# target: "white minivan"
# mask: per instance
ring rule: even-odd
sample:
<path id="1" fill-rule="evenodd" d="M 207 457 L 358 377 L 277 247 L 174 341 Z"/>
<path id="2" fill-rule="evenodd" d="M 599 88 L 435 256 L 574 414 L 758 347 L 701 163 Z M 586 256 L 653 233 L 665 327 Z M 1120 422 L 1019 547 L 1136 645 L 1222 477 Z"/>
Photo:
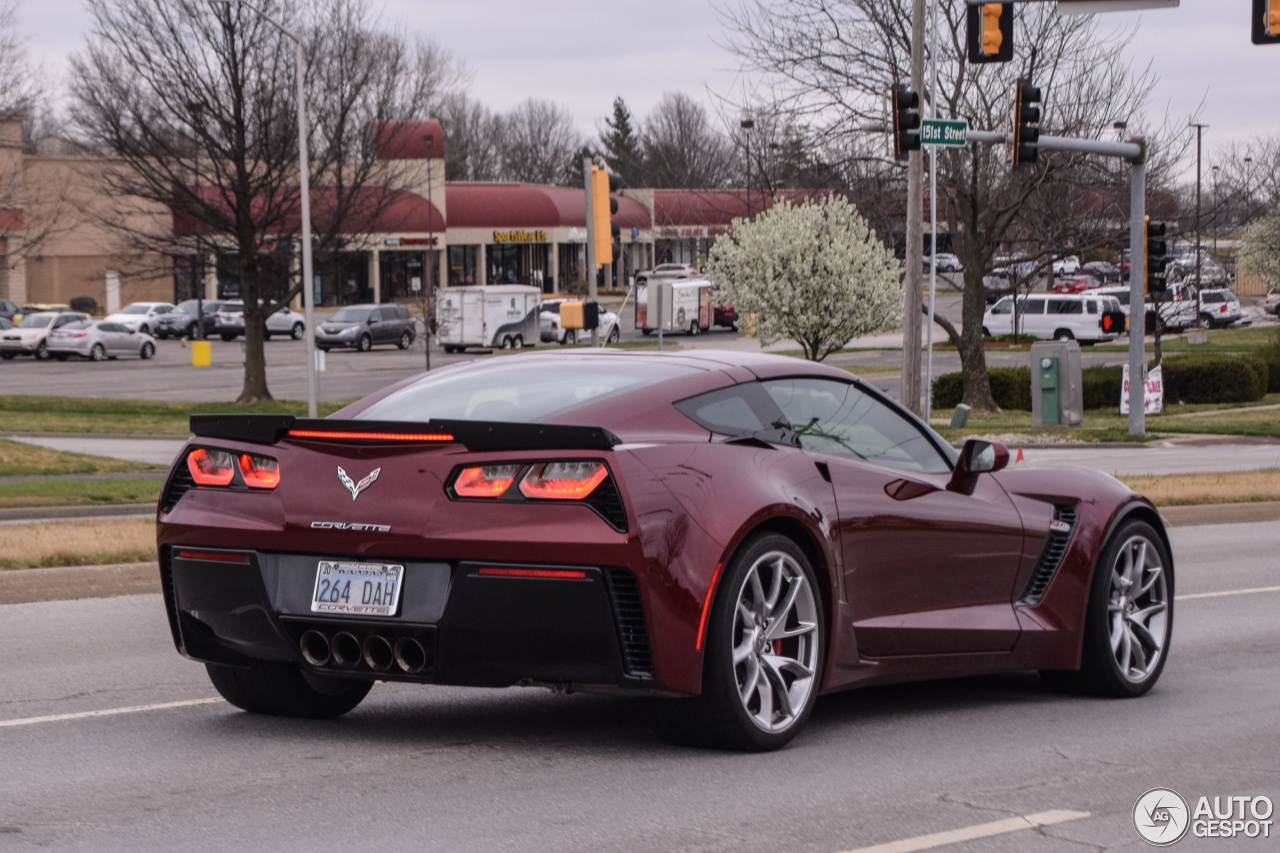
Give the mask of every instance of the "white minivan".
<path id="1" fill-rule="evenodd" d="M 1018 334 L 1040 339 L 1068 340 L 1074 339 L 1087 344 L 1115 340 L 1120 330 L 1106 332 L 1102 326 L 1103 315 L 1108 312 L 1120 312 L 1121 306 L 1114 297 L 1087 292 L 1080 294 L 1031 294 L 1018 297 L 1017 312 Z M 983 330 L 985 336 L 1010 335 L 1014 333 L 1014 297 L 1004 297 L 984 313 Z"/>

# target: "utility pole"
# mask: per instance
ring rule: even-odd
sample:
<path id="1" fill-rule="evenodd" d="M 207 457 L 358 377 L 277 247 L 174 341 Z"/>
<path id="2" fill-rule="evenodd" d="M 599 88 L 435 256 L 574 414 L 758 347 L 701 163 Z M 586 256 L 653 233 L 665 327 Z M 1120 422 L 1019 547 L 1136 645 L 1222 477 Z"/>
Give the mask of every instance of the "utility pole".
<path id="1" fill-rule="evenodd" d="M 432 310 L 434 299 L 434 284 L 435 274 L 438 264 L 435 254 L 434 221 L 433 213 L 435 209 L 433 196 L 432 181 L 433 166 L 430 154 L 435 134 L 426 134 L 422 137 L 427 146 L 428 196 L 428 233 L 427 262 L 425 270 L 422 294 L 423 306 L 425 365 L 427 371 L 431 371 L 430 345 Z"/>
<path id="2" fill-rule="evenodd" d="M 1202 132 L 1208 125 L 1201 123 L 1191 123 L 1190 126 L 1196 128 L 1197 163 L 1195 230 L 1196 235 L 1195 248 L 1196 316 L 1197 323 L 1199 323 L 1202 309 L 1200 292 L 1203 287 L 1201 276 L 1202 270 L 1201 247 L 1201 192 L 1202 170 Z"/>
<path id="3" fill-rule="evenodd" d="M 904 281 L 904 312 L 903 345 L 900 403 L 917 414 L 921 414 L 921 292 L 923 272 L 923 151 L 918 149 L 910 152 L 908 165 L 906 252 L 906 273 Z M 925 15 L 924 0 L 913 0 L 911 30 L 911 72 L 910 89 L 915 92 L 923 92 L 924 76 L 924 43 Z"/>
<path id="4" fill-rule="evenodd" d="M 587 265 L 588 297 L 590 301 L 595 301 L 597 297 L 597 274 L 595 252 L 595 234 L 593 209 L 593 192 L 592 157 L 583 157 L 585 196 L 585 203 L 584 210 L 587 234 Z M 593 333 L 592 347 L 597 344 Z"/>

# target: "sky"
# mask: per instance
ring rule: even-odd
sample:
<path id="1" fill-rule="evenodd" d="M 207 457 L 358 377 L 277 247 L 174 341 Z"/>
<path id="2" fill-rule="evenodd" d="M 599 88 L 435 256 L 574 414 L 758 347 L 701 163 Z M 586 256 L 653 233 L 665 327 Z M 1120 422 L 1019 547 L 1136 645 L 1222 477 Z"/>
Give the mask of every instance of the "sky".
<path id="1" fill-rule="evenodd" d="M 725 30 L 716 7 L 735 0 L 648 0 L 628 2 L 593 0 L 374 0 L 383 3 L 385 17 L 434 38 L 467 64 L 472 74 L 471 94 L 495 110 L 504 110 L 531 96 L 552 99 L 569 107 L 583 133 L 594 138 L 616 95 L 623 95 L 635 116 L 645 116 L 666 90 L 682 91 L 711 103 L 712 95 L 739 92 L 750 82 L 738 72 L 738 61 L 724 46 Z M 1229 141 L 1280 133 L 1280 47 L 1251 45 L 1249 23 L 1251 0 L 1182 0 L 1180 8 L 1104 15 L 1104 24 L 1140 27 L 1129 51 L 1135 67 L 1151 66 L 1161 80 L 1147 106 L 1152 115 L 1188 116 L 1200 110 L 1200 120 L 1210 125 L 1204 136 L 1206 156 Z M 80 0 L 20 0 L 19 27 L 27 34 L 30 53 L 55 75 L 65 68 L 67 57 L 83 44 L 88 21 Z"/>

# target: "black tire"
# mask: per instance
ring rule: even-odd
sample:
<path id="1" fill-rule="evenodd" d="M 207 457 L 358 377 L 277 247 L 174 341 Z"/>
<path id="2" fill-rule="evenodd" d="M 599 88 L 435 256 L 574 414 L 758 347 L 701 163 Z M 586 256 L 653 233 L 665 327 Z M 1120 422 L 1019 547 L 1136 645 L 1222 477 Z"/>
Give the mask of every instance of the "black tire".
<path id="1" fill-rule="evenodd" d="M 17 354 L 15 352 L 0 352 L 0 359 L 7 360 L 13 360 Z"/>
<path id="2" fill-rule="evenodd" d="M 512 341 L 513 347 L 516 349 L 522 349 L 524 346 L 524 340 L 522 335 L 515 335 Z"/>
<path id="3" fill-rule="evenodd" d="M 616 325 L 611 330 L 607 338 L 607 343 L 617 344 L 620 340 L 620 332 Z"/>
<path id="4" fill-rule="evenodd" d="M 38 345 L 34 353 L 35 358 L 38 360 L 47 360 L 49 357 L 46 341 L 41 341 Z"/>
<path id="5" fill-rule="evenodd" d="M 356 350 L 363 353 L 371 351 L 372 343 L 371 337 L 367 334 L 362 334 L 358 340 Z"/>
<path id="6" fill-rule="evenodd" d="M 648 328 L 642 328 L 642 334 L 647 337 L 653 334 L 653 330 Z"/>
<path id="7" fill-rule="evenodd" d="M 1058 341 L 1073 340 L 1074 336 L 1070 330 L 1066 329 L 1060 329 L 1055 331 L 1053 339 Z"/>
<path id="8" fill-rule="evenodd" d="M 292 326 L 290 335 L 293 340 L 302 340 L 305 332 L 305 325 L 302 323 L 296 323 Z"/>
<path id="9" fill-rule="evenodd" d="M 1118 527 L 1100 553 L 1090 589 L 1086 612 L 1080 669 L 1072 671 L 1046 670 L 1040 673 L 1050 687 L 1058 691 L 1107 697 L 1130 698 L 1145 694 L 1155 685 L 1167 661 L 1173 623 L 1174 579 L 1173 567 L 1163 540 L 1150 524 L 1132 518 Z M 1145 538 L 1147 546 L 1154 548 L 1161 562 L 1165 578 L 1166 611 L 1160 656 L 1148 674 L 1140 680 L 1125 678 L 1111 648 L 1110 636 L 1111 574 L 1122 548 L 1136 537 Z"/>
<path id="10" fill-rule="evenodd" d="M 143 334 L 149 335 L 151 330 L 147 324 L 144 323 L 139 326 L 138 333 Z"/>
<path id="11" fill-rule="evenodd" d="M 566 330 L 562 343 L 566 345 L 576 345 L 577 341 L 577 337 L 576 330 Z"/>
<path id="12" fill-rule="evenodd" d="M 139 353 L 141 359 L 146 360 L 152 358 L 155 353 L 155 346 L 150 342 L 144 342 L 141 347 Z"/>
<path id="13" fill-rule="evenodd" d="M 445 353 L 455 353 L 459 351 L 459 349 L 452 345 L 444 345 L 443 348 Z"/>
<path id="14" fill-rule="evenodd" d="M 225 342 L 230 342 L 235 340 L 239 335 L 228 333 L 221 333 L 220 335 L 221 339 Z"/>
<path id="15" fill-rule="evenodd" d="M 512 349 L 514 345 L 513 340 L 511 336 L 503 336 L 501 343 L 501 348 L 505 350 Z"/>
<path id="16" fill-rule="evenodd" d="M 706 648 L 701 695 L 693 698 L 664 700 L 657 707 L 656 728 L 662 736 L 678 744 L 744 751 L 767 751 L 781 748 L 796 736 L 808 719 L 818 695 L 824 658 L 825 632 L 821 590 L 806 555 L 791 539 L 776 533 L 760 533 L 748 538 L 735 554 L 719 580 L 706 632 Z M 738 599 L 752 569 L 761 558 L 779 552 L 785 554 L 802 573 L 813 594 L 816 654 L 811 684 L 803 704 L 784 730 L 768 732 L 753 722 L 740 696 L 732 657 Z"/>
<path id="17" fill-rule="evenodd" d="M 695 319 L 695 320 L 691 322 L 689 332 L 690 336 L 696 336 L 700 334 L 701 329 L 699 321 Z"/>
<path id="18" fill-rule="evenodd" d="M 397 345 L 400 350 L 406 350 L 413 344 L 413 336 L 411 332 L 407 330 L 404 330 L 400 337 Z"/>
<path id="19" fill-rule="evenodd" d="M 984 326 L 982 329 L 982 334 L 984 338 L 988 337 L 992 337 L 990 331 Z"/>
<path id="20" fill-rule="evenodd" d="M 299 668 L 287 664 L 259 662 L 246 667 L 235 667 L 216 664 L 206 664 L 208 675 L 214 687 L 227 702 L 243 710 L 256 713 L 316 719 L 337 717 L 355 708 L 373 687 L 371 681 L 314 677 L 303 673 Z"/>
<path id="21" fill-rule="evenodd" d="M 106 353 L 104 345 L 100 343 L 95 343 L 91 348 L 89 358 L 93 361 L 98 362 L 106 360 Z"/>

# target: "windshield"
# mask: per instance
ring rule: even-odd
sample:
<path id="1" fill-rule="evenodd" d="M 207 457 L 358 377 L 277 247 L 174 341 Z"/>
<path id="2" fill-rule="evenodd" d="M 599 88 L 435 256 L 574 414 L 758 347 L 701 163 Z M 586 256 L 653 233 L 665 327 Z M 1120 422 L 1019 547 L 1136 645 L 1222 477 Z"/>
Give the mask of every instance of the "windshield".
<path id="1" fill-rule="evenodd" d="M 526 361 L 486 362 L 426 377 L 389 395 L 354 417 L 360 420 L 426 421 L 432 418 L 533 423 L 602 399 L 664 381 L 695 374 L 697 370 L 683 366 L 610 358 L 597 361 L 553 361 L 553 357 L 536 357 Z"/>
<path id="2" fill-rule="evenodd" d="M 151 306 L 144 304 L 131 304 L 122 309 L 119 313 L 124 314 L 135 315 L 148 313 Z"/>
<path id="3" fill-rule="evenodd" d="M 540 312 L 543 312 L 559 314 L 561 303 L 555 302 L 545 302 L 540 304 L 539 308 Z"/>
<path id="4" fill-rule="evenodd" d="M 371 309 L 365 308 L 343 308 L 333 314 L 329 318 L 328 322 L 335 323 L 349 323 L 364 322 L 369 316 Z"/>
<path id="5" fill-rule="evenodd" d="M 43 328 L 48 326 L 53 319 L 52 315 L 45 314 L 27 315 L 19 324 L 19 328 Z"/>

